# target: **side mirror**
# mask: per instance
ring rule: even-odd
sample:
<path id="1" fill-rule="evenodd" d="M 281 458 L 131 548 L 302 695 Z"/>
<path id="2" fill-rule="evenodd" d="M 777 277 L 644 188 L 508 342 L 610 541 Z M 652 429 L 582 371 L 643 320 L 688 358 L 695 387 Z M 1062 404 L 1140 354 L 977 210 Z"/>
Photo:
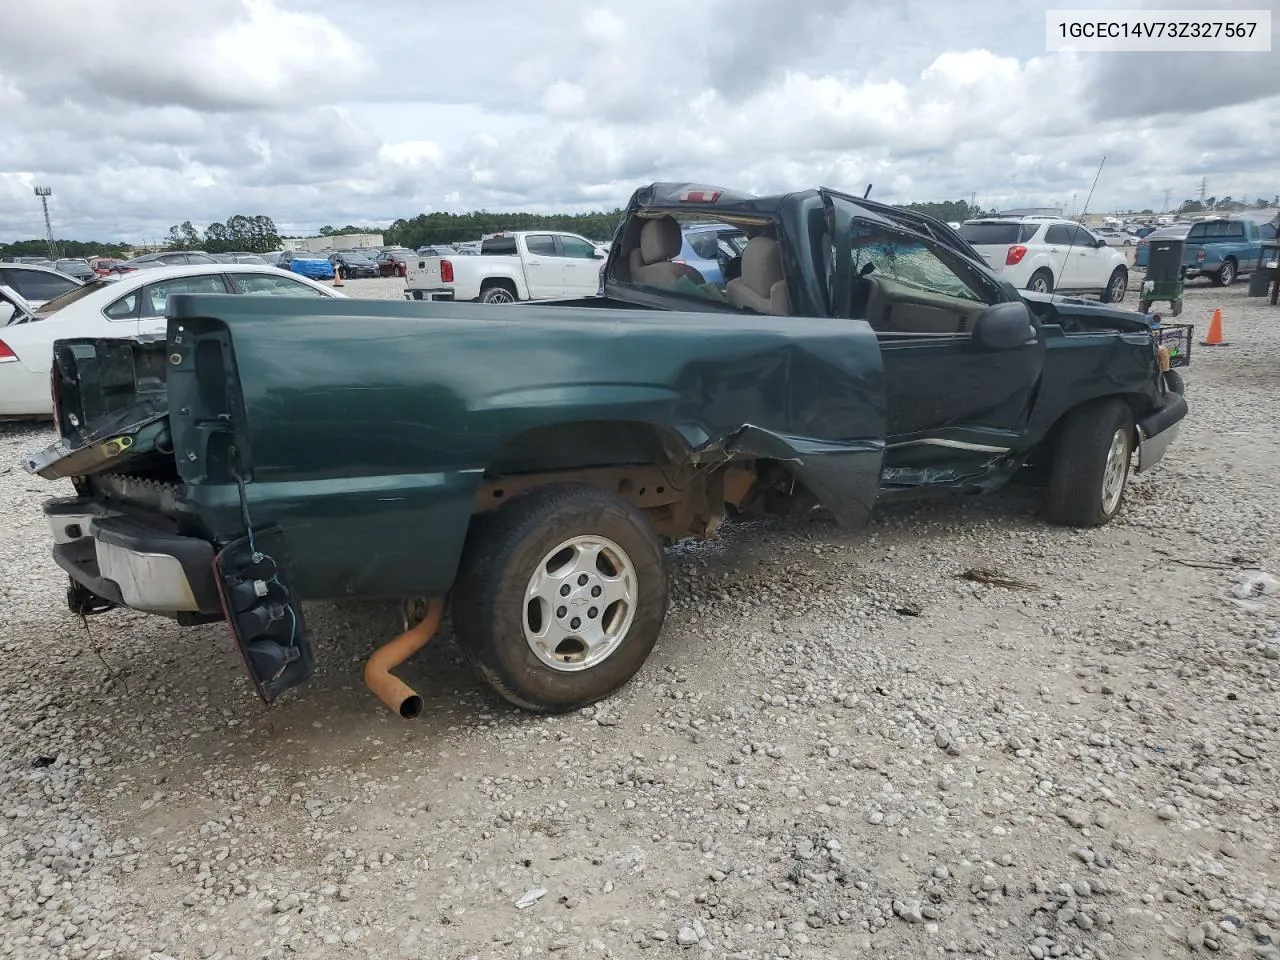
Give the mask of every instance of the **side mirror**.
<path id="1" fill-rule="evenodd" d="M 606 258 L 606 254 L 601 251 L 597 250 L 593 252 L 593 259 L 602 260 Z"/>
<path id="2" fill-rule="evenodd" d="M 1017 349 L 1036 339 L 1037 333 L 1031 318 L 1030 309 L 1024 301 L 998 303 L 989 307 L 978 316 L 972 329 L 971 338 L 980 349 L 996 351 Z"/>
<path id="3" fill-rule="evenodd" d="M 1097 248 L 1101 248 L 1107 246 L 1107 242 L 1104 238 L 1099 238 L 1095 240 L 1094 245 Z"/>

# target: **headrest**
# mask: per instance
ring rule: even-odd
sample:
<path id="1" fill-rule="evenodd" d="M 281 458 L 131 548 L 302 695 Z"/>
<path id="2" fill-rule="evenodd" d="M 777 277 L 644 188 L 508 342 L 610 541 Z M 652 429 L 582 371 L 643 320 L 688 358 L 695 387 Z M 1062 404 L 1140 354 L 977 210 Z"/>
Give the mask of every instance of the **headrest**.
<path id="1" fill-rule="evenodd" d="M 647 266 L 679 256 L 683 243 L 682 233 L 678 222 L 669 214 L 657 219 L 646 222 L 641 230 L 640 243 L 641 258 Z"/>
<path id="2" fill-rule="evenodd" d="M 784 279 L 779 246 L 775 240 L 765 237 L 754 237 L 748 241 L 742 254 L 742 266 L 741 277 L 744 283 L 759 296 L 768 298 L 774 284 Z"/>

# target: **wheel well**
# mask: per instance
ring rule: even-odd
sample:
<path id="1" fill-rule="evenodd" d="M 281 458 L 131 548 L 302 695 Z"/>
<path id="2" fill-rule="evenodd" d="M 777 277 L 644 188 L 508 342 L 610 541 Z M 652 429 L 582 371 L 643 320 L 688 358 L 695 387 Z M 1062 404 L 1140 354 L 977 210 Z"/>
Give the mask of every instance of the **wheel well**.
<path id="1" fill-rule="evenodd" d="M 480 289 L 482 293 L 486 290 L 495 287 L 502 287 L 510 291 L 513 295 L 517 295 L 516 285 L 512 279 L 500 277 L 490 277 L 482 280 Z"/>
<path id="2" fill-rule="evenodd" d="M 1149 412 L 1150 401 L 1140 393 L 1120 393 L 1094 397 L 1077 404 L 1064 411 L 1046 433 L 1045 437 L 1034 449 L 1025 462 L 1029 465 L 1037 465 L 1049 459 L 1057 445 L 1066 419 L 1077 411 L 1090 406 L 1095 406 L 1113 400 L 1120 400 L 1127 406 L 1135 423 Z"/>
<path id="3" fill-rule="evenodd" d="M 476 494 L 474 514 L 484 515 L 537 488 L 557 483 L 585 483 L 607 490 L 645 513 L 656 532 L 670 543 L 688 536 L 712 536 L 725 516 L 727 505 L 745 513 L 776 512 L 805 501 L 806 492 L 790 479 L 785 467 L 772 461 L 722 458 L 697 463 L 682 435 L 667 427 L 640 421 L 599 420 L 562 423 L 533 428 L 505 440 L 491 458 Z"/>

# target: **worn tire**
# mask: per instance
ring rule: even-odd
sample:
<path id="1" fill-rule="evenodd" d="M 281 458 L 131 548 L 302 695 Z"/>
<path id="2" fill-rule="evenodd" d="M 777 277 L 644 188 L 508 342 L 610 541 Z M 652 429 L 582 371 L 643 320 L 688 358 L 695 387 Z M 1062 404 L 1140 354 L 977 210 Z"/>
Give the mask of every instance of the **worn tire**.
<path id="1" fill-rule="evenodd" d="M 1048 294 L 1052 294 L 1054 290 L 1054 283 L 1052 274 L 1048 269 L 1040 268 L 1034 272 L 1028 281 L 1026 289 L 1033 292 L 1040 292 Z M 1043 280 L 1043 290 L 1038 290 L 1037 279 Z"/>
<path id="2" fill-rule="evenodd" d="M 1171 313 L 1175 318 L 1181 315 L 1183 307 L 1183 303 L 1182 299 L 1175 299 L 1171 305 Z"/>
<path id="3" fill-rule="evenodd" d="M 1163 372 L 1163 378 L 1167 389 L 1171 392 L 1180 395 L 1185 394 L 1185 382 L 1179 371 L 1170 369 Z"/>
<path id="4" fill-rule="evenodd" d="M 1117 267 L 1111 275 L 1100 297 L 1100 301 L 1104 303 L 1118 303 L 1123 301 L 1127 293 L 1128 283 L 1128 271 L 1123 267 Z"/>
<path id="5" fill-rule="evenodd" d="M 1061 426 L 1053 458 L 1047 500 L 1047 516 L 1050 522 L 1077 527 L 1096 527 L 1110 522 L 1121 510 L 1129 474 L 1129 465 L 1134 449 L 1136 430 L 1130 409 L 1122 400 L 1111 399 L 1083 405 L 1070 412 Z M 1124 434 L 1124 472 L 1118 497 L 1110 504 L 1104 495 L 1113 440 L 1121 430 Z"/>
<path id="6" fill-rule="evenodd" d="M 551 713 L 577 709 L 610 696 L 630 681 L 648 657 L 662 629 L 669 599 L 663 547 L 643 514 L 611 493 L 589 485 L 568 483 L 546 486 L 514 499 L 473 526 L 455 582 L 452 599 L 454 628 L 460 648 L 481 678 L 506 700 L 529 711 Z M 599 663 L 573 672 L 552 668 L 537 657 L 525 636 L 526 594 L 532 574 L 554 548 L 575 536 L 605 537 L 622 549 L 635 571 L 637 587 L 634 617 L 618 646 Z"/>
<path id="7" fill-rule="evenodd" d="M 1211 276 L 1211 282 L 1217 286 L 1230 286 L 1234 281 L 1238 275 L 1238 268 L 1236 263 L 1232 258 L 1227 258 L 1223 263 L 1219 270 Z"/>
<path id="8" fill-rule="evenodd" d="M 1139 300 L 1138 305 L 1138 312 L 1145 314 L 1149 312 L 1151 305 L 1151 301 L 1147 300 Z"/>

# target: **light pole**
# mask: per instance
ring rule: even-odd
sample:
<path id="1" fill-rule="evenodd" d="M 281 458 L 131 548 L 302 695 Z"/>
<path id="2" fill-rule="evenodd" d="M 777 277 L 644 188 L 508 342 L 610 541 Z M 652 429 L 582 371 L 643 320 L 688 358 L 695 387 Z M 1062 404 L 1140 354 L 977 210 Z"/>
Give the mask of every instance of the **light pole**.
<path id="1" fill-rule="evenodd" d="M 46 186 L 35 186 L 34 193 L 41 201 L 46 229 L 46 240 L 51 260 L 57 261 L 58 257 L 58 251 L 54 239 L 48 205 L 48 200 L 52 192 L 51 188 Z"/>

